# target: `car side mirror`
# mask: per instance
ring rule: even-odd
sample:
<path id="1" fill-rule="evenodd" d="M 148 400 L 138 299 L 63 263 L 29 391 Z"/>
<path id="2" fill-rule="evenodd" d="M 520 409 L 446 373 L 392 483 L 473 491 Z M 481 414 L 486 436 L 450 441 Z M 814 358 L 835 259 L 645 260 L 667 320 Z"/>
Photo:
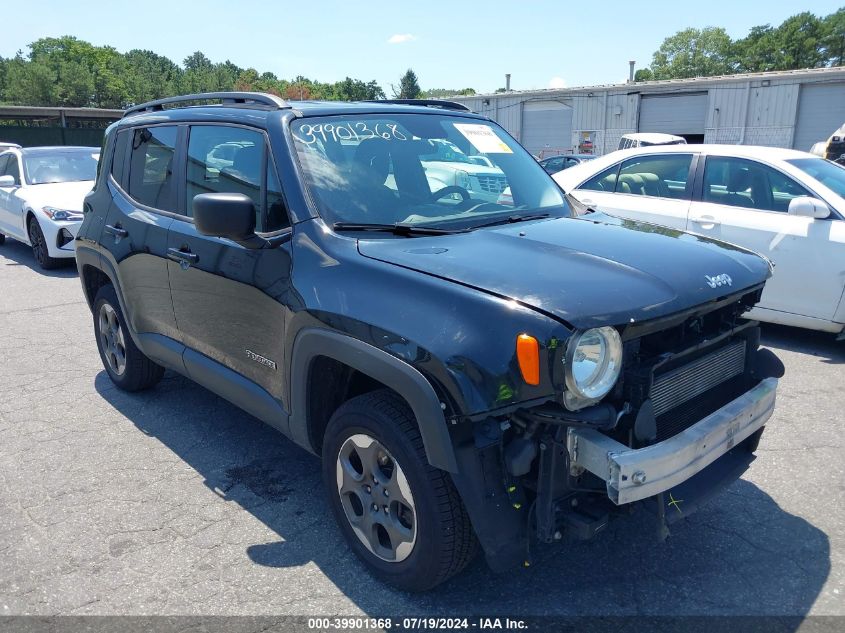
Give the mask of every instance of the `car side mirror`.
<path id="1" fill-rule="evenodd" d="M 821 219 L 829 217 L 830 213 L 829 207 L 823 202 L 809 196 L 799 196 L 791 200 L 788 207 L 788 214 L 803 217 L 807 217 Z"/>
<path id="2" fill-rule="evenodd" d="M 0 187 L 14 187 L 18 185 L 13 175 L 4 175 L 0 177 Z"/>
<path id="3" fill-rule="evenodd" d="M 267 245 L 267 241 L 255 234 L 255 205 L 250 197 L 239 193 L 206 193 L 197 195 L 193 199 L 193 217 L 195 225 L 200 234 L 209 236 L 227 238 L 247 248 L 262 248 Z"/>

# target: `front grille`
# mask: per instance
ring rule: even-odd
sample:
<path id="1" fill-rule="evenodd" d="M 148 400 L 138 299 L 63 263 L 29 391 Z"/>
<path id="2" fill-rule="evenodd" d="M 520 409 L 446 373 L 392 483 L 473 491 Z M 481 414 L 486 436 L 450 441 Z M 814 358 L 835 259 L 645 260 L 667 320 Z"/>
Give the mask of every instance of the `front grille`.
<path id="1" fill-rule="evenodd" d="M 746 341 L 743 339 L 727 345 L 692 362 L 655 377 L 650 392 L 654 413 L 657 417 L 705 393 L 722 383 L 745 372 Z"/>
<path id="2" fill-rule="evenodd" d="M 506 177 L 493 175 L 477 175 L 476 178 L 478 179 L 480 188 L 487 193 L 495 193 L 497 194 L 502 193 L 507 186 L 507 182 Z"/>

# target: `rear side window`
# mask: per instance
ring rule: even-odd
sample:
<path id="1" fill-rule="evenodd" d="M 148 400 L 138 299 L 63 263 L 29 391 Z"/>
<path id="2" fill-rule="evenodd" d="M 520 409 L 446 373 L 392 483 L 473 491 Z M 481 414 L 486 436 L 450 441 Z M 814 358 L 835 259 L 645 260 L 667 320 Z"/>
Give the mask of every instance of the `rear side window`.
<path id="1" fill-rule="evenodd" d="M 175 125 L 135 129 L 132 138 L 128 193 L 133 199 L 142 204 L 154 208 L 169 211 L 176 211 L 176 184 L 174 176 L 175 149 L 178 129 Z"/>
<path id="2" fill-rule="evenodd" d="M 260 232 L 274 231 L 289 226 L 280 186 L 272 164 L 268 159 L 264 135 L 258 131 L 236 126 L 201 125 L 191 127 L 188 148 L 186 207 L 191 216 L 194 196 L 205 193 L 241 193 L 251 198 L 256 208 L 256 230 Z"/>
<path id="3" fill-rule="evenodd" d="M 623 162 L 615 186 L 615 193 L 621 193 L 656 197 L 681 199 L 686 197 L 687 182 L 692 159 L 692 154 L 669 155 L 636 157 Z"/>
<path id="4" fill-rule="evenodd" d="M 751 160 L 728 157 L 707 157 L 705 167 L 702 200 L 706 202 L 765 211 L 787 212 L 789 204 L 795 197 L 813 195 L 795 180 L 768 166 Z"/>
<path id="5" fill-rule="evenodd" d="M 127 150 L 130 131 L 126 130 L 121 130 L 116 136 L 113 155 L 110 172 L 115 181 L 119 184 L 123 185 Z"/>

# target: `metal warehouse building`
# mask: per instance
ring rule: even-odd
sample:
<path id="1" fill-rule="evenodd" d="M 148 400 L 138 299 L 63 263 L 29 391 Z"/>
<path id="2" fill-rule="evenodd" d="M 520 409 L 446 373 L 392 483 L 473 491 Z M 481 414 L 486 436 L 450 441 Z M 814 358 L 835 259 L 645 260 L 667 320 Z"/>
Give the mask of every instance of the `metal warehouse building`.
<path id="1" fill-rule="evenodd" d="M 762 145 L 809 150 L 814 143 L 825 140 L 845 122 L 845 67 L 828 68 L 572 88 L 506 92 L 453 99 L 497 121 L 533 153 L 540 157 L 561 153 L 582 152 L 601 154 L 615 150 L 623 134 L 633 132 L 663 132 L 683 136 L 690 142 Z"/>

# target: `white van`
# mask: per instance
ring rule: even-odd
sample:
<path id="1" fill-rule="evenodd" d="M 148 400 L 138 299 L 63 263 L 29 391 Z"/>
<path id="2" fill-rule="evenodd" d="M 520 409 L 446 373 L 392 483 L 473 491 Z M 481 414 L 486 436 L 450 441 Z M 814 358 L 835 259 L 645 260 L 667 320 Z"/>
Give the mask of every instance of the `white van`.
<path id="1" fill-rule="evenodd" d="M 662 133 L 630 133 L 622 136 L 617 149 L 627 149 L 645 146 L 686 144 L 686 140 L 682 137 L 674 135 Z"/>

